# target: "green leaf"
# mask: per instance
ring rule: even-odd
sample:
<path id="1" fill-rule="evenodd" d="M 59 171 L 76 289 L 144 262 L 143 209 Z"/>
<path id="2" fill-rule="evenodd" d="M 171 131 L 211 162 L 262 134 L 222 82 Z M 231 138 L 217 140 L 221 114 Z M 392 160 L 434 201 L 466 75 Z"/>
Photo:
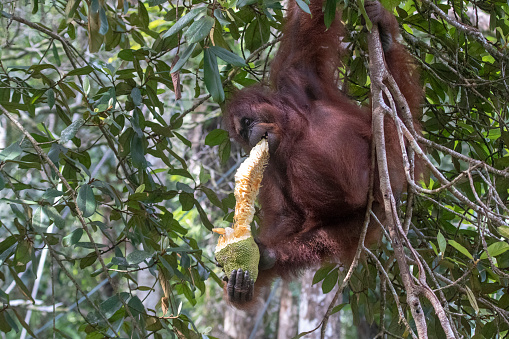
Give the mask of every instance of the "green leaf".
<path id="1" fill-rule="evenodd" d="M 206 11 L 207 7 L 203 7 L 199 8 L 195 8 L 179 19 L 167 32 L 162 35 L 162 38 L 166 38 L 169 37 L 178 32 L 189 23 L 197 16 L 202 13 Z"/>
<path id="2" fill-rule="evenodd" d="M 308 4 L 302 0 L 296 0 L 297 3 L 300 8 L 305 12 L 309 14 L 311 14 Z"/>
<path id="3" fill-rule="evenodd" d="M 221 79 L 218 68 L 216 56 L 212 54 L 209 48 L 204 50 L 204 79 L 206 87 L 215 102 L 219 103 L 223 102 L 225 98 L 224 91 L 222 85 Z"/>
<path id="4" fill-rule="evenodd" d="M 113 257 L 111 261 L 111 264 L 114 265 L 123 266 L 127 266 L 128 264 L 126 258 L 122 257 Z"/>
<path id="5" fill-rule="evenodd" d="M 45 213 L 54 223 L 57 228 L 62 229 L 65 227 L 65 221 L 58 212 L 55 207 L 51 206 L 44 206 L 43 209 Z"/>
<path id="6" fill-rule="evenodd" d="M 368 16 L 364 6 L 360 5 L 359 8 L 360 13 L 364 19 L 365 21 L 366 28 L 370 31 L 371 31 L 373 25 Z"/>
<path id="7" fill-rule="evenodd" d="M 20 278 L 17 273 L 18 272 L 15 272 L 12 266 L 9 266 L 9 268 L 12 277 L 16 283 L 16 285 L 20 290 L 25 297 L 33 303 L 35 304 L 35 302 L 30 293 L 28 289 L 24 283 Z"/>
<path id="8" fill-rule="evenodd" d="M 177 182 L 176 187 L 176 189 L 190 194 L 194 194 L 194 189 L 190 187 L 190 186 L 186 184 L 181 182 Z"/>
<path id="9" fill-rule="evenodd" d="M 135 193 L 143 193 L 145 190 L 146 186 L 145 184 L 141 184 L 140 187 L 139 185 L 137 189 L 136 187 Z"/>
<path id="10" fill-rule="evenodd" d="M 134 250 L 134 251 L 129 254 L 128 254 L 126 258 L 129 264 L 130 264 L 136 265 L 152 257 L 152 254 L 149 253 L 145 251 L 139 250 Z"/>
<path id="11" fill-rule="evenodd" d="M 92 187 L 87 184 L 83 184 L 80 188 L 78 192 L 77 203 L 78 203 L 78 207 L 82 212 L 84 218 L 92 216 L 95 212 L 96 208 L 96 202 Z"/>
<path id="12" fill-rule="evenodd" d="M 477 315 L 479 312 L 479 308 L 474 294 L 471 289 L 467 286 L 465 286 L 465 287 L 467 291 L 467 296 L 472 307 Z"/>
<path id="13" fill-rule="evenodd" d="M 256 4 L 259 1 L 257 0 L 239 0 L 237 4 L 237 8 L 239 8 L 250 5 Z"/>
<path id="14" fill-rule="evenodd" d="M 84 77 L 83 82 L 83 90 L 86 95 L 89 95 L 91 87 L 90 86 L 90 82 L 89 77 Z"/>
<path id="15" fill-rule="evenodd" d="M 72 18 L 79 5 L 81 1 L 82 0 L 69 0 L 66 5 L 65 12 L 67 18 Z"/>
<path id="16" fill-rule="evenodd" d="M 445 238 L 440 231 L 437 235 L 437 239 L 439 247 L 440 252 L 444 255 L 446 249 L 447 243 L 447 242 Z"/>
<path id="17" fill-rule="evenodd" d="M 226 164 L 230 156 L 231 150 L 231 143 L 229 139 L 228 139 L 219 145 L 219 147 L 218 151 L 222 164 Z"/>
<path id="18" fill-rule="evenodd" d="M 203 209 L 199 203 L 198 201 L 194 200 L 194 202 L 195 206 L 199 213 L 200 218 L 205 227 L 209 230 L 212 230 L 214 227 L 210 221 L 209 220 L 207 214 Z"/>
<path id="19" fill-rule="evenodd" d="M 193 176 L 185 169 L 180 169 L 176 168 L 175 170 L 175 168 L 168 171 L 168 173 L 172 175 L 176 175 L 188 178 L 194 180 Z"/>
<path id="20" fill-rule="evenodd" d="M 186 39 L 188 43 L 193 43 L 202 41 L 206 37 L 207 37 L 214 24 L 214 19 L 208 16 L 204 16 L 198 20 L 193 23 L 184 34 L 184 38 Z"/>
<path id="21" fill-rule="evenodd" d="M 381 0 L 382 5 L 388 10 L 392 12 L 396 6 L 397 7 L 400 4 L 401 0 Z"/>
<path id="22" fill-rule="evenodd" d="M 509 250 L 509 244 L 503 241 L 502 241 L 491 244 L 487 249 L 487 253 L 485 252 L 481 255 L 480 259 L 487 259 L 489 253 L 489 256 L 494 257 L 504 253 Z"/>
<path id="23" fill-rule="evenodd" d="M 6 311 L 4 312 L 0 312 L 0 331 L 6 333 L 10 331 L 11 331 L 12 327 L 7 320 L 6 317 L 8 314 Z"/>
<path id="24" fill-rule="evenodd" d="M 32 14 L 36 14 L 38 11 L 38 4 L 39 6 L 38 2 L 40 1 L 34 1 L 33 4 Z"/>
<path id="25" fill-rule="evenodd" d="M 251 51 L 253 51 L 260 47 L 269 40 L 270 36 L 270 25 L 267 18 L 261 15 L 258 19 L 250 23 L 245 31 L 245 35 L 244 40 L 246 43 L 246 47 Z"/>
<path id="26" fill-rule="evenodd" d="M 331 314 L 331 315 L 336 313 L 343 309 L 347 304 L 346 303 L 344 304 L 337 305 L 332 309 Z"/>
<path id="27" fill-rule="evenodd" d="M 16 247 L 17 241 L 17 237 L 13 235 L 7 237 L 2 241 L 0 243 L 0 265 L 11 253 L 12 255 L 12 246 Z"/>
<path id="28" fill-rule="evenodd" d="M 134 61 L 135 57 L 132 49 L 124 49 L 120 51 L 117 56 L 121 59 L 127 61 Z"/>
<path id="29" fill-rule="evenodd" d="M 338 280 L 339 274 L 339 270 L 340 269 L 336 268 L 326 276 L 322 284 L 322 290 L 324 294 L 330 292 L 336 285 Z"/>
<path id="30" fill-rule="evenodd" d="M 32 226 L 35 228 L 47 228 L 49 225 L 49 221 L 46 215 L 43 210 L 42 206 L 38 206 L 36 210 L 34 212 L 32 218 Z"/>
<path id="31" fill-rule="evenodd" d="M 172 67 L 171 72 L 172 73 L 174 73 L 178 71 L 186 62 L 188 60 L 197 44 L 195 43 L 188 46 L 188 47 L 180 57 L 177 63 Z"/>
<path id="32" fill-rule="evenodd" d="M 214 16 L 218 21 L 221 25 L 226 26 L 230 25 L 230 22 L 227 20 L 225 18 L 222 13 L 221 9 L 217 8 L 214 11 Z"/>
<path id="33" fill-rule="evenodd" d="M 212 51 L 213 55 L 214 54 L 221 59 L 233 65 L 233 66 L 237 66 L 242 67 L 247 66 L 243 58 L 221 47 L 217 46 L 212 46 L 208 48 Z"/>
<path id="34" fill-rule="evenodd" d="M 95 70 L 90 66 L 87 65 L 87 66 L 80 68 L 75 69 L 71 71 L 66 75 L 68 76 L 81 75 L 85 75 L 89 74 Z"/>
<path id="35" fill-rule="evenodd" d="M 129 293 L 125 292 L 123 292 L 119 294 L 121 295 L 115 295 L 111 297 L 106 300 L 100 305 L 100 310 L 105 314 L 106 318 L 110 318 L 112 316 L 123 306 L 122 302 L 121 297 L 125 303 L 129 297 Z"/>
<path id="36" fill-rule="evenodd" d="M 128 306 L 131 311 L 131 312 L 135 317 L 141 314 L 145 314 L 147 312 L 146 311 L 143 304 L 140 299 L 136 296 L 134 296 L 129 300 L 128 305 Z"/>
<path id="37" fill-rule="evenodd" d="M 67 32 L 71 40 L 75 40 L 76 38 L 76 30 L 72 22 L 69 22 L 67 26 Z M 73 20 L 69 20 L 71 21 Z"/>
<path id="38" fill-rule="evenodd" d="M 107 18 L 106 13 L 103 7 L 102 6 L 99 10 L 100 19 L 101 23 L 99 31 L 99 34 L 104 35 L 108 32 L 109 28 L 108 22 Z"/>
<path id="39" fill-rule="evenodd" d="M 179 195 L 179 201 L 181 204 L 182 209 L 183 211 L 187 211 L 191 210 L 194 204 L 194 197 L 192 194 L 185 192 L 181 192 Z"/>
<path id="40" fill-rule="evenodd" d="M 53 89 L 49 89 L 46 93 L 47 97 L 48 105 L 50 109 L 53 108 L 53 107 L 55 103 L 55 94 Z"/>
<path id="41" fill-rule="evenodd" d="M 215 129 L 208 133 L 208 134 L 205 139 L 205 145 L 211 146 L 215 146 L 220 144 L 226 140 L 228 139 L 228 132 L 222 129 Z"/>
<path id="42" fill-rule="evenodd" d="M 209 172 L 202 166 L 200 166 L 199 180 L 200 184 L 201 185 L 202 185 L 208 182 L 211 178 L 211 176 Z"/>
<path id="43" fill-rule="evenodd" d="M 131 157 L 134 168 L 135 167 L 139 169 L 143 169 L 146 167 L 145 152 L 144 143 L 144 139 L 140 138 L 137 134 L 132 135 L 131 144 Z"/>
<path id="44" fill-rule="evenodd" d="M 13 16 L 12 15 L 4 11 L 0 11 L 0 14 L 4 17 L 9 19 Z"/>
<path id="45" fill-rule="evenodd" d="M 327 28 L 329 28 L 332 23 L 334 20 L 336 15 L 337 9 L 336 10 L 338 0 L 326 0 L 326 3 L 324 11 L 324 21 Z"/>
<path id="46" fill-rule="evenodd" d="M 457 242 L 453 240 L 449 240 L 449 245 L 450 245 L 466 256 L 470 259 L 473 260 L 473 257 L 466 248 Z"/>
<path id="47" fill-rule="evenodd" d="M 27 264 L 31 259 L 31 255 L 33 251 L 33 244 L 29 241 L 25 239 L 18 243 L 18 245 L 16 249 L 14 261 L 18 264 Z"/>
<path id="48" fill-rule="evenodd" d="M 507 239 L 509 239 L 509 227 L 507 226 L 501 226 L 497 229 L 501 235 Z"/>
<path id="49" fill-rule="evenodd" d="M 169 0 L 148 0 L 148 4 L 150 8 L 151 7 L 155 6 L 160 5 L 167 2 Z"/>
<path id="50" fill-rule="evenodd" d="M 62 242 L 65 247 L 71 246 L 77 244 L 80 240 L 83 234 L 83 229 L 81 228 L 77 228 L 70 234 L 66 236 L 62 239 Z"/>
<path id="51" fill-rule="evenodd" d="M 436 245 L 432 242 L 430 241 L 429 243 L 433 250 L 436 255 L 440 254 L 439 253 L 439 251 L 437 249 Z"/>
<path id="52" fill-rule="evenodd" d="M 95 252 L 91 252 L 93 253 L 90 253 L 85 257 L 80 260 L 80 268 L 83 269 L 90 266 L 95 263 L 96 259 L 97 261 L 97 256 Z"/>
<path id="53" fill-rule="evenodd" d="M 16 110 L 30 110 L 28 111 L 32 114 L 33 113 L 29 111 L 35 107 L 33 105 L 29 105 L 17 103 L 12 102 L 0 101 L 0 104 L 8 111 L 18 114 L 20 113 Z"/>
<path id="54" fill-rule="evenodd" d="M 164 268 L 162 271 L 161 269 L 159 270 L 164 272 L 167 279 L 169 279 L 174 275 L 175 275 L 174 271 L 178 271 L 178 268 L 176 263 L 176 261 L 174 265 L 173 262 L 174 261 L 170 261 L 173 265 L 169 265 L 171 264 L 163 257 L 165 256 L 158 255 L 158 258 L 161 264 L 162 264 Z M 172 258 L 169 256 L 167 256 L 167 258 Z"/>
<path id="55" fill-rule="evenodd" d="M 48 201 L 52 201 L 53 199 L 64 195 L 64 192 L 55 189 L 49 188 L 44 192 L 44 193 L 41 198 Z"/>
<path id="56" fill-rule="evenodd" d="M 78 119 L 74 121 L 67 127 L 62 131 L 60 141 L 63 144 L 69 141 L 73 138 L 74 138 L 77 132 L 85 122 L 85 120 L 81 118 L 78 118 Z"/>
<path id="57" fill-rule="evenodd" d="M 77 247 L 81 247 L 87 249 L 95 249 L 96 247 L 99 248 L 104 248 L 108 247 L 107 245 L 93 242 L 78 242 L 77 245 Z"/>
<path id="58" fill-rule="evenodd" d="M 142 102 L 142 98 L 140 89 L 138 87 L 134 87 L 131 91 L 131 97 L 133 100 L 133 102 L 136 107 L 140 106 Z"/>
<path id="59" fill-rule="evenodd" d="M 18 141 L 17 141 L 12 144 L 0 152 L 0 161 L 4 162 L 10 160 L 12 160 L 16 158 L 22 153 L 22 149 Z"/>
<path id="60" fill-rule="evenodd" d="M 327 264 L 325 265 L 316 271 L 315 275 L 314 275 L 312 283 L 313 285 L 323 280 L 328 274 L 336 265 L 332 264 Z"/>
<path id="61" fill-rule="evenodd" d="M 143 3 L 139 3 L 138 6 L 138 16 L 140 20 L 141 24 L 143 28 L 148 28 L 149 22 L 150 22 L 149 15 L 145 6 Z"/>
<path id="62" fill-rule="evenodd" d="M 192 143 L 182 135 L 181 134 L 174 131 L 173 130 L 173 134 L 187 146 L 191 148 L 192 147 Z"/>
<path id="63" fill-rule="evenodd" d="M 211 189 L 203 186 L 203 187 L 200 188 L 206 195 L 209 201 L 216 206 L 220 208 L 224 207 L 223 206 L 216 193 Z"/>

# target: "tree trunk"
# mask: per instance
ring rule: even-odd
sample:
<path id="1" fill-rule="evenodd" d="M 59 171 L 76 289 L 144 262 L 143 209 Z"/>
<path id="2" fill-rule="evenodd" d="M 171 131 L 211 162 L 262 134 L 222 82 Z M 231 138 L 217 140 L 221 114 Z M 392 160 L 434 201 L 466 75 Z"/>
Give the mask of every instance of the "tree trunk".
<path id="1" fill-rule="evenodd" d="M 292 338 L 298 334 L 298 298 L 291 293 L 289 281 L 283 281 L 281 290 L 280 305 L 278 325 L 277 332 L 277 339 L 283 339 Z"/>
<path id="2" fill-rule="evenodd" d="M 241 311 L 231 307 L 228 307 L 225 312 L 224 325 L 224 332 L 229 338 L 234 339 L 249 339 L 252 332 L 260 312 L 263 312 L 263 306 L 260 306 L 256 311 L 250 312 Z M 253 338 L 264 338 L 264 326 L 259 326 Z"/>
<path id="3" fill-rule="evenodd" d="M 312 269 L 305 272 L 305 273 L 301 279 L 302 285 L 301 290 L 299 316 L 299 322 L 298 329 L 299 333 L 306 332 L 315 329 L 320 323 L 334 297 L 334 290 L 327 294 L 323 294 L 321 286 L 323 284 L 319 283 L 312 286 L 312 282 L 315 271 Z M 329 338 L 340 339 L 340 311 L 330 316 L 325 334 L 325 338 Z M 306 339 L 315 339 L 321 337 L 321 328 L 318 328 L 317 330 L 305 336 Z M 338 304 L 342 301 L 339 298 Z"/>
<path id="4" fill-rule="evenodd" d="M 264 312 L 264 305 L 270 292 L 270 289 L 266 289 L 262 292 L 260 297 L 263 301 L 260 302 L 259 307 L 248 312 L 238 310 L 232 307 L 226 307 L 224 315 L 224 332 L 229 338 L 236 339 L 249 339 L 258 317 L 263 316 L 260 312 Z M 264 327 L 262 323 L 256 330 L 256 333 L 253 338 L 264 338 Z"/>
<path id="5" fill-rule="evenodd" d="M 150 274 L 149 269 L 145 269 L 139 271 L 137 275 L 137 281 L 140 286 L 154 287 L 154 291 L 148 290 L 150 291 L 145 291 L 137 290 L 136 294 L 143 303 L 146 309 L 156 309 L 156 305 L 160 300 L 163 292 L 159 283 L 155 284 L 156 278 Z"/>
<path id="6" fill-rule="evenodd" d="M 378 332 L 378 327 L 375 323 L 369 324 L 364 315 L 362 315 L 359 320 L 359 324 L 357 327 L 358 338 L 361 339 L 366 339 L 375 338 L 379 331 Z"/>
<path id="7" fill-rule="evenodd" d="M 7 138 L 7 131 L 11 129 L 11 127 L 8 123 L 7 125 L 7 120 L 5 116 L 1 116 L 0 119 L 0 126 L 2 126 L 2 128 L 0 128 L 0 148 L 3 149 L 7 147 L 8 146 L 7 143 L 8 142 L 12 143 L 14 141 Z"/>

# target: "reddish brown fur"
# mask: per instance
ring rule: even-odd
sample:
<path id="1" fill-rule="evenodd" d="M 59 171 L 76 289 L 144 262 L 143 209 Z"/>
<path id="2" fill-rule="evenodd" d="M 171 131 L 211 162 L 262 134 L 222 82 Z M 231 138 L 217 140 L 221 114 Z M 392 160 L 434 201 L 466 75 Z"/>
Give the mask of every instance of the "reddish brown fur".
<path id="1" fill-rule="evenodd" d="M 272 149 L 269 164 L 265 172 L 260 196 L 263 218 L 258 237 L 259 242 L 276 256 L 275 267 L 260 272 L 255 287 L 255 293 L 268 284 L 277 275 L 287 277 L 303 268 L 317 265 L 329 259 L 350 263 L 356 250 L 366 211 L 371 163 L 371 111 L 351 101 L 338 88 L 337 70 L 340 63 L 340 38 L 344 28 L 337 19 L 327 31 L 324 23 L 321 1 L 311 1 L 312 16 L 304 12 L 291 1 L 283 40 L 271 67 L 271 89 L 256 86 L 240 91 L 229 104 L 225 120 L 231 136 L 248 149 L 253 143 L 240 135 L 240 120 L 247 117 L 254 121 L 252 130 L 262 127 L 277 143 L 277 149 Z M 394 15 L 382 10 L 377 20 L 383 30 L 392 34 L 392 45 L 386 55 L 388 65 L 416 117 L 421 94 L 410 56 L 395 39 L 399 29 Z M 395 195 L 399 196 L 406 186 L 399 145 L 392 125 L 388 120 L 387 135 L 387 151 L 390 163 L 391 181 Z M 380 220 L 384 221 L 384 211 L 379 187 L 375 187 L 375 199 L 373 210 Z M 367 243 L 374 243 L 380 236 L 373 224 L 368 230 Z"/>

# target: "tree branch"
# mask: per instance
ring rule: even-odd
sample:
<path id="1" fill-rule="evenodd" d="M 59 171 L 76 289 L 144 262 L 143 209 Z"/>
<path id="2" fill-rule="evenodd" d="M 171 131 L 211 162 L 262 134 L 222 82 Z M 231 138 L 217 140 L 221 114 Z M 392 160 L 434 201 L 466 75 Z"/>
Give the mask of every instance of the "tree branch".
<path id="1" fill-rule="evenodd" d="M 408 115 L 410 111 L 407 103 L 394 80 L 387 70 L 379 37 L 378 27 L 374 26 L 368 36 L 369 64 L 371 82 L 373 125 L 373 136 L 375 141 L 381 191 L 384 198 L 384 206 L 386 213 L 386 225 L 398 264 L 405 289 L 407 293 L 407 301 L 416 325 L 419 338 L 424 339 L 428 337 L 426 321 L 419 297 L 423 294 L 432 304 L 444 330 L 447 338 L 455 338 L 449 321 L 439 300 L 426 283 L 426 275 L 424 269 L 415 255 L 419 270 L 419 277 L 417 281 L 410 271 L 408 263 L 406 259 L 404 245 L 412 252 L 414 251 L 399 222 L 397 211 L 397 207 L 391 186 L 385 144 L 384 115 L 396 116 L 394 101 L 401 107 L 405 107 L 404 112 Z M 411 120 L 407 116 L 403 118 L 408 125 L 407 133 L 411 135 L 416 135 L 412 131 L 413 126 Z M 386 105 L 383 94 L 387 89 L 383 82 L 389 83 L 387 95 L 391 103 L 392 109 Z M 408 161 L 406 151 L 402 149 L 406 169 L 408 170 Z M 394 121 L 398 129 L 405 126 Z"/>

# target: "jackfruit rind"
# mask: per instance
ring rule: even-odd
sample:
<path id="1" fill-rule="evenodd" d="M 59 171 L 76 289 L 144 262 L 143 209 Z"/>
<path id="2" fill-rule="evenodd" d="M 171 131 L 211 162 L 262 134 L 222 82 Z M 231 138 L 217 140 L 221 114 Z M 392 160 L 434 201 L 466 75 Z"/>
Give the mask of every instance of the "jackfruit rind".
<path id="1" fill-rule="evenodd" d="M 248 237 L 236 238 L 231 242 L 220 248 L 216 248 L 215 256 L 217 261 L 223 268 L 226 273 L 230 274 L 233 270 L 240 269 L 244 271 L 248 271 L 252 280 L 255 281 L 258 275 L 258 266 L 260 258 L 259 249 L 252 236 L 246 236 Z"/>

